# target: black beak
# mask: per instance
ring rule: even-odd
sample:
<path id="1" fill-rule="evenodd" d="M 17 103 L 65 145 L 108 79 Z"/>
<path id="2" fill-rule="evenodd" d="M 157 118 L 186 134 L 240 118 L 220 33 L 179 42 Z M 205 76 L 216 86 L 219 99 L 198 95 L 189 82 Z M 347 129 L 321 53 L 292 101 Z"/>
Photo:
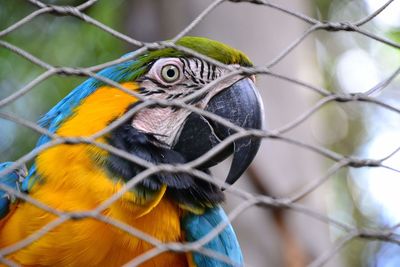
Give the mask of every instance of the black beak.
<path id="1" fill-rule="evenodd" d="M 206 110 L 228 120 L 236 125 L 246 129 L 263 129 L 264 118 L 264 114 L 262 102 L 254 83 L 248 78 L 244 78 L 224 90 L 212 98 L 207 105 Z M 195 113 L 190 114 L 185 122 L 180 135 L 173 149 L 179 152 L 184 156 L 186 160 L 191 161 L 199 157 L 207 152 L 227 137 L 235 133 L 235 131 L 223 125 Z M 261 142 L 260 138 L 249 137 L 245 137 L 236 140 L 228 147 L 224 149 L 202 165 L 198 169 L 205 169 L 213 166 L 226 159 L 229 155 L 233 154 L 232 164 L 228 175 L 226 179 L 226 183 L 233 184 L 240 177 L 250 164 L 254 158 L 259 148 Z"/>

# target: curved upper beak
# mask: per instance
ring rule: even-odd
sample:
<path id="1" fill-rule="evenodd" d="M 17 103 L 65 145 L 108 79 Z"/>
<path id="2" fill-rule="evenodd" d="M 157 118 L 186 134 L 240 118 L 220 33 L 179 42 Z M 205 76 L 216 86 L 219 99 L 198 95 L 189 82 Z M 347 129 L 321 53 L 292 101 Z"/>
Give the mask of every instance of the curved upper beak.
<path id="1" fill-rule="evenodd" d="M 228 120 L 234 124 L 245 129 L 263 129 L 264 121 L 264 112 L 262 102 L 257 90 L 252 80 L 247 77 L 236 82 L 210 99 L 205 109 L 206 110 Z M 186 120 L 184 124 L 179 137 L 173 149 L 179 152 L 189 161 L 196 159 L 207 152 L 229 136 L 235 133 L 235 131 L 221 124 L 196 113 L 191 113 Z M 211 167 L 220 162 L 233 153 L 232 164 L 226 180 L 227 183 L 232 184 L 240 177 L 250 164 L 254 158 L 259 148 L 261 142 L 260 138 L 250 137 L 244 137 L 234 141 L 231 145 L 227 147 L 215 155 L 198 168 L 203 169 Z"/>

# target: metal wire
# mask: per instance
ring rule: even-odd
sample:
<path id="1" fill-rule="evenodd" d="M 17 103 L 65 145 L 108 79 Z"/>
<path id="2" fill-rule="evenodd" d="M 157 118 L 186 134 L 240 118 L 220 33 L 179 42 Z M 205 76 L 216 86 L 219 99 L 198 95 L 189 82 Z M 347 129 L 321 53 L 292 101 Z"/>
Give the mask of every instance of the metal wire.
<path id="1" fill-rule="evenodd" d="M 86 9 L 96 4 L 98 0 L 89 0 L 78 6 L 67 6 L 49 5 L 37 0 L 27 0 L 38 8 L 34 11 L 0 32 L 0 39 L 14 32 L 37 17 L 47 13 L 56 16 L 71 16 L 94 26 L 127 43 L 139 48 L 129 56 L 86 68 L 55 67 L 37 58 L 32 54 L 8 42 L 0 40 L 0 46 L 20 56 L 45 70 L 42 74 L 38 76 L 26 85 L 0 101 L 0 108 L 5 107 L 32 90 L 41 82 L 55 75 L 61 75 L 93 77 L 109 85 L 117 88 L 142 100 L 142 103 L 114 122 L 94 135 L 87 137 L 64 138 L 52 133 L 36 124 L 8 113 L 0 112 L 0 118 L 14 122 L 41 134 L 50 137 L 51 141 L 34 149 L 20 158 L 10 167 L 0 171 L 0 176 L 10 173 L 13 169 L 32 160 L 42 151 L 61 144 L 91 144 L 111 153 L 145 167 L 147 169 L 129 180 L 120 191 L 93 210 L 74 212 L 60 211 L 1 183 L 1 189 L 47 212 L 55 215 L 55 219 L 33 234 L 10 246 L 0 249 L 0 262 L 9 266 L 19 266 L 7 256 L 33 243 L 53 229 L 69 220 L 83 218 L 92 218 L 115 227 L 151 244 L 155 247 L 129 262 L 124 266 L 136 266 L 166 251 L 184 252 L 195 251 L 235 266 L 235 263 L 225 256 L 202 246 L 208 242 L 221 232 L 225 226 L 251 207 L 257 205 L 295 211 L 335 227 L 345 233 L 333 247 L 315 259 L 309 266 L 314 267 L 321 266 L 332 258 L 350 241 L 356 238 L 379 240 L 400 245 L 400 238 L 395 232 L 399 225 L 383 229 L 360 228 L 338 221 L 298 203 L 299 200 L 314 191 L 341 169 L 349 167 L 376 167 L 388 168 L 396 172 L 400 170 L 385 166 L 383 162 L 400 151 L 400 147 L 393 149 L 392 153 L 380 159 L 367 159 L 341 155 L 321 146 L 316 146 L 288 137 L 286 133 L 297 127 L 327 104 L 331 102 L 366 102 L 400 114 L 399 108 L 371 96 L 389 85 L 399 75 L 400 67 L 391 75 L 366 92 L 354 94 L 332 93 L 323 88 L 318 88 L 305 82 L 275 72 L 271 69 L 296 48 L 312 33 L 318 31 L 348 31 L 360 34 L 394 48 L 400 49 L 400 44 L 362 28 L 363 25 L 372 20 L 391 4 L 393 0 L 388 1 L 379 9 L 358 21 L 324 22 L 265 0 L 217 0 L 212 3 L 202 12 L 184 29 L 168 41 L 156 43 L 142 42 L 117 31 L 98 21 L 84 13 Z M 158 172 L 185 172 L 223 187 L 227 185 L 195 168 L 200 165 L 234 141 L 245 136 L 251 136 L 267 139 L 274 139 L 312 151 L 334 162 L 324 175 L 316 178 L 287 198 L 273 198 L 258 194 L 251 194 L 241 189 L 227 187 L 227 192 L 243 199 L 240 205 L 234 208 L 228 215 L 229 221 L 223 222 L 200 240 L 189 243 L 164 243 L 145 233 L 119 221 L 102 215 L 103 211 L 139 182 L 149 176 Z M 249 68 L 227 66 L 215 60 L 184 47 L 175 44 L 178 39 L 186 34 L 218 6 L 227 2 L 255 4 L 275 10 L 304 22 L 310 26 L 305 32 L 284 49 L 272 60 L 264 65 Z M 154 165 L 140 158 L 106 144 L 94 141 L 119 126 L 141 109 L 154 104 L 175 106 L 195 112 L 233 129 L 237 132 L 225 140 L 201 157 L 189 163 L 174 166 L 166 164 Z M 265 75 L 298 85 L 319 95 L 321 99 L 306 111 L 280 129 L 260 131 L 243 129 L 215 115 L 187 104 L 187 100 L 194 98 L 223 80 L 238 74 L 246 76 L 254 74 Z M 150 99 L 134 93 L 115 82 L 95 73 L 101 69 L 127 61 L 151 50 L 171 47 L 202 59 L 228 70 L 230 72 L 211 83 L 197 93 L 182 100 L 169 101 Z"/>

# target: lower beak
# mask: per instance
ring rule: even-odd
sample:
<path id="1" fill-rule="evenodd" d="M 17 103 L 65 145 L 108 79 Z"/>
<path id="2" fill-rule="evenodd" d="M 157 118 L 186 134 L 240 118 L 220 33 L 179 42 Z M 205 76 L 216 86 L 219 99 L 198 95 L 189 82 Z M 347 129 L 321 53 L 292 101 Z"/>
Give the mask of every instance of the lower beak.
<path id="1" fill-rule="evenodd" d="M 264 115 L 262 102 L 254 83 L 248 78 L 244 78 L 225 89 L 210 100 L 205 110 L 215 114 L 245 129 L 263 129 Z M 187 161 L 191 161 L 196 159 L 210 150 L 226 138 L 235 133 L 235 131 L 221 124 L 196 113 L 191 113 L 186 120 L 179 137 L 173 149 L 183 155 Z M 250 164 L 254 158 L 259 148 L 261 142 L 259 138 L 251 137 L 244 137 L 234 141 L 231 145 L 227 147 L 215 155 L 198 168 L 203 169 L 211 167 L 217 164 L 233 154 L 233 158 L 230 170 L 226 180 L 227 183 L 232 184 L 240 177 Z"/>

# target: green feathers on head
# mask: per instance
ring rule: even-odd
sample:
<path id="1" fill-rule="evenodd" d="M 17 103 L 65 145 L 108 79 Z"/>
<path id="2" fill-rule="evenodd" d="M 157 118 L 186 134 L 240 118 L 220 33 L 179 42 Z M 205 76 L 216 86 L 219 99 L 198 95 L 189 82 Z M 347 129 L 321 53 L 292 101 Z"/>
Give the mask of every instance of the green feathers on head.
<path id="1" fill-rule="evenodd" d="M 176 42 L 176 45 L 185 47 L 195 51 L 203 55 L 207 56 L 224 64 L 230 65 L 231 64 L 237 64 L 241 66 L 248 67 L 253 66 L 253 65 L 249 58 L 242 52 L 236 49 L 217 41 L 202 37 L 187 36 L 180 39 Z M 182 57 L 184 56 L 191 57 L 191 55 L 177 50 L 173 48 L 167 48 L 163 49 L 152 51 L 138 57 L 129 69 L 134 73 L 134 77 L 131 77 L 131 80 L 134 80 L 146 73 L 148 69 L 148 64 L 160 58 L 173 57 Z"/>
<path id="2" fill-rule="evenodd" d="M 199 53 L 214 59 L 222 63 L 227 64 L 237 64 L 242 66 L 249 67 L 253 65 L 247 56 L 242 52 L 236 49 L 222 43 L 202 37 L 188 37 L 190 36 L 179 39 L 176 43 L 177 45 L 189 48 Z"/>

